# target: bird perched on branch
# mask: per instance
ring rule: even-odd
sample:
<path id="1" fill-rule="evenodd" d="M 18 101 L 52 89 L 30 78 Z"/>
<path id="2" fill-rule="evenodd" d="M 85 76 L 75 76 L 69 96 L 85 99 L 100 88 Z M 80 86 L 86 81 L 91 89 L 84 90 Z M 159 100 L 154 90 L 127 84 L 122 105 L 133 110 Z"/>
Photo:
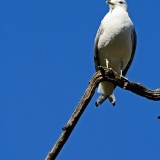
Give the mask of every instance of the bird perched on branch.
<path id="1" fill-rule="evenodd" d="M 105 16 L 101 22 L 100 26 L 97 32 L 94 44 L 94 59 L 96 71 L 99 71 L 98 66 L 102 66 L 111 68 L 122 76 L 125 76 L 133 60 L 136 48 L 136 34 L 133 23 L 128 14 L 127 9 L 127 4 L 125 0 L 111 0 L 106 2 L 109 6 L 109 11 Z M 101 105 L 108 97 L 109 101 L 113 104 L 114 107 L 116 100 L 113 91 L 115 88 L 114 84 L 113 84 L 109 82 L 101 82 L 98 87 L 98 92 L 102 94 L 101 95 L 97 100 L 95 104 L 97 106 Z"/>

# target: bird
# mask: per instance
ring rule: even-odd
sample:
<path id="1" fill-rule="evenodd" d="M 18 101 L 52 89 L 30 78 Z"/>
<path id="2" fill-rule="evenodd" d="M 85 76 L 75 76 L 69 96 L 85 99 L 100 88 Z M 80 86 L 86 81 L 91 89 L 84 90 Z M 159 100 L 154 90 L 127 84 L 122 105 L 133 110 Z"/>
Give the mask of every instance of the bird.
<path id="1" fill-rule="evenodd" d="M 108 12 L 104 17 L 101 22 L 94 41 L 94 58 L 95 68 L 97 72 L 99 70 L 99 66 L 107 67 L 111 68 L 121 76 L 125 76 L 127 72 L 130 67 L 135 55 L 137 41 L 137 37 L 134 25 L 128 13 L 128 8 L 127 4 L 125 0 L 110 0 L 105 2 L 109 5 L 109 10 Z M 113 92 L 116 86 L 113 83 L 105 81 L 101 82 L 98 86 L 98 93 L 100 93 L 101 94 L 95 103 L 96 108 L 97 107 L 103 103 L 106 99 L 109 99 L 110 103 L 115 107 L 116 99 Z"/>

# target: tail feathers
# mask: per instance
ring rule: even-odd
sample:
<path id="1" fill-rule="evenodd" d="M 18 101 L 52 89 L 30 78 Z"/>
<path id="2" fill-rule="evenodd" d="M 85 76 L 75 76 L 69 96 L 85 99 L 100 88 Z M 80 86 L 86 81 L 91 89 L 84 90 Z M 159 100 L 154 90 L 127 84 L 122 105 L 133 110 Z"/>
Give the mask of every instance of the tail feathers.
<path id="1" fill-rule="evenodd" d="M 116 103 L 116 99 L 114 95 L 114 94 L 111 94 L 108 98 L 110 102 L 110 104 L 111 102 L 114 107 Z"/>
<path id="2" fill-rule="evenodd" d="M 97 93 L 98 92 L 99 93 L 103 93 L 102 84 L 101 82 L 98 87 Z"/>
<path id="3" fill-rule="evenodd" d="M 99 97 L 95 103 L 96 108 L 97 107 L 103 103 L 103 102 L 109 97 L 103 94 L 100 96 Z"/>
<path id="4" fill-rule="evenodd" d="M 96 108 L 97 107 L 103 103 L 107 98 L 108 98 L 110 102 L 110 104 L 111 102 L 114 107 L 116 103 L 116 99 L 114 95 L 115 94 L 112 94 L 109 96 L 103 94 L 102 93 L 100 97 L 99 95 L 99 97 L 95 103 Z"/>
<path id="5" fill-rule="evenodd" d="M 108 98 L 110 102 L 114 107 L 115 105 L 116 99 L 113 93 L 114 87 L 114 85 L 112 83 L 108 82 L 101 82 L 98 87 L 98 92 L 102 94 L 101 95 L 97 100 L 95 104 L 97 106 L 101 105 L 104 101 Z"/>

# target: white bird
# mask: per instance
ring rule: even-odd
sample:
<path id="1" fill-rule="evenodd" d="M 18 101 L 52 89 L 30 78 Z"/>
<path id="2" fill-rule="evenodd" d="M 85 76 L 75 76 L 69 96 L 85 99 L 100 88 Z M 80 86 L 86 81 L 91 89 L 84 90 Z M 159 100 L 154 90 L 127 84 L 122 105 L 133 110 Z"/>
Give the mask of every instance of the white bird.
<path id="1" fill-rule="evenodd" d="M 128 14 L 127 9 L 127 4 L 125 0 L 112 0 L 106 2 L 109 6 L 109 11 L 105 16 L 101 22 L 99 29 L 98 29 L 94 44 L 94 58 L 95 66 L 96 70 L 98 70 L 98 66 L 102 66 L 111 68 L 122 76 L 125 76 L 133 60 L 136 48 L 136 34 L 133 23 Z M 109 82 L 101 82 L 98 87 L 98 92 L 102 94 L 101 95 L 97 100 L 95 104 L 97 106 L 101 104 L 108 98 L 109 100 L 113 105 L 114 107 L 116 100 L 112 90 L 114 90 L 116 86 L 113 84 Z"/>

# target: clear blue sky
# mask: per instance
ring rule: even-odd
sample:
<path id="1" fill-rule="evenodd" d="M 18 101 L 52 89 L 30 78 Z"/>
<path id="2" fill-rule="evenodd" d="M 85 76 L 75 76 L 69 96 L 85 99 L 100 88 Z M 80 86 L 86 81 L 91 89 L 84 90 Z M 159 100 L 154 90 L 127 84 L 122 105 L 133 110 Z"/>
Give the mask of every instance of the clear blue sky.
<path id="1" fill-rule="evenodd" d="M 27 160 L 39 160 L 44 159 L 62 132 L 61 128 L 66 124 L 87 87 L 90 79 L 95 72 L 93 60 L 93 46 L 94 38 L 101 20 L 108 11 L 108 6 L 104 0 L 59 1 L 47 0 L 1 0 L 0 5 L 1 20 L 0 33 L 0 91 L 0 159 Z M 160 122 L 157 118 L 160 113 L 160 102 L 151 101 L 124 90 L 117 87 L 115 93 L 117 100 L 116 107 L 112 107 L 108 101 L 97 108 L 93 105 L 98 96 L 97 92 L 94 96 L 56 160 L 68 160 L 72 159 L 79 160 L 107 160 L 143 160 L 160 160 Z M 130 16 L 134 22 L 138 37 L 138 41 L 135 59 L 127 75 L 129 80 L 141 83 L 152 90 L 160 87 L 160 45 L 159 41 L 160 31 L 160 18 L 159 0 L 151 1 L 138 1 L 128 0 L 129 12 Z"/>

